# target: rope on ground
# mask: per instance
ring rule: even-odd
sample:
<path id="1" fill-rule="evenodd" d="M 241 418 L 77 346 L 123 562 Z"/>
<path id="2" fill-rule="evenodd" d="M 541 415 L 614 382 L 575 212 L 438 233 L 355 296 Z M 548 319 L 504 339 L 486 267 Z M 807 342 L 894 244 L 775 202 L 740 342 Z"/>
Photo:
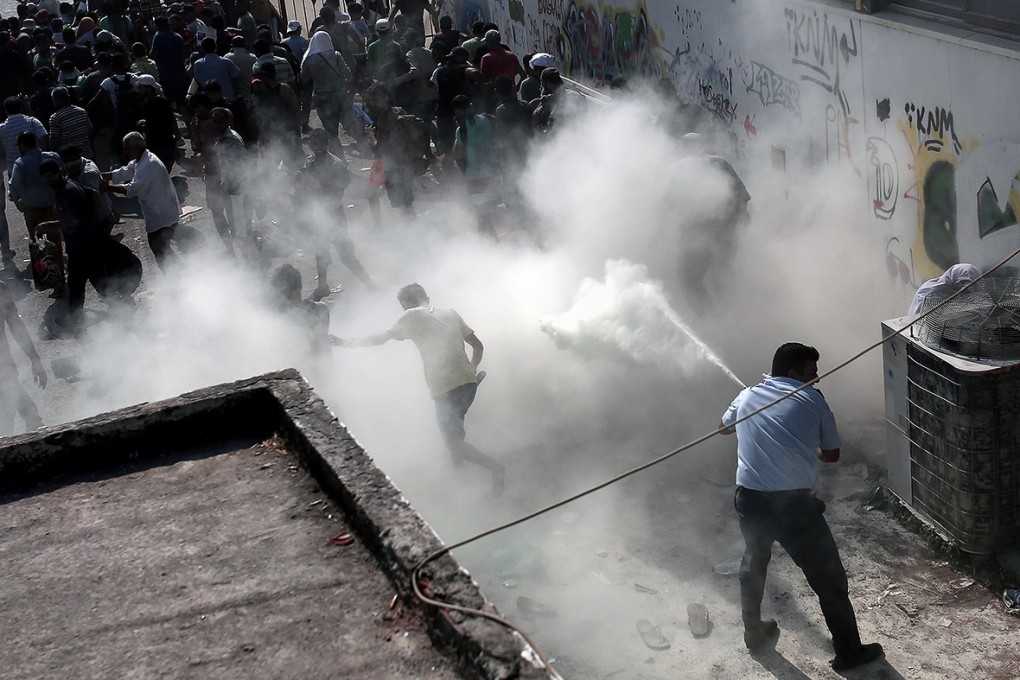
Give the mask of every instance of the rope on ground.
<path id="1" fill-rule="evenodd" d="M 456 549 L 529 521 L 587 496 L 668 460 L 700 444 L 717 435 L 731 433 L 736 425 L 797 394 L 841 370 L 870 352 L 900 335 L 968 290 L 978 282 L 986 278 L 1020 254 L 1019 247 L 993 267 L 962 287 L 952 295 L 923 313 L 902 328 L 889 334 L 807 383 L 803 384 L 794 390 L 737 419 L 728 427 L 721 426 L 669 452 L 617 475 L 601 483 L 511 521 L 487 530 L 433 552 L 419 563 L 412 572 L 412 587 L 415 594 L 423 603 L 444 609 L 489 619 L 514 631 L 521 635 L 556 680 L 563 680 L 539 649 L 526 633 L 514 623 L 496 614 L 468 607 L 440 601 L 426 596 L 419 586 L 421 570 L 429 563 Z"/>

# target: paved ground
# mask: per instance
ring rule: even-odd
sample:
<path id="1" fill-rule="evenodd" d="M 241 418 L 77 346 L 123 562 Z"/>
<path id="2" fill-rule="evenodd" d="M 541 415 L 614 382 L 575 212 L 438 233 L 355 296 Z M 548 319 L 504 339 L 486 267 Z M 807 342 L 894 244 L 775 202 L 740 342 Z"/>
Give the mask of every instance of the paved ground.
<path id="1" fill-rule="evenodd" d="M 390 604 L 396 594 L 368 551 L 357 542 L 337 546 L 329 540 L 347 532 L 346 524 L 291 455 L 272 440 L 252 447 L 220 452 L 186 451 L 174 464 L 120 469 L 21 497 L 0 497 L 4 518 L 0 527 L 0 570 L 5 576 L 0 609 L 6 633 L 0 660 L 6 678 L 76 677 L 277 678 L 456 678 L 448 661 L 434 650 L 420 622 Z"/>

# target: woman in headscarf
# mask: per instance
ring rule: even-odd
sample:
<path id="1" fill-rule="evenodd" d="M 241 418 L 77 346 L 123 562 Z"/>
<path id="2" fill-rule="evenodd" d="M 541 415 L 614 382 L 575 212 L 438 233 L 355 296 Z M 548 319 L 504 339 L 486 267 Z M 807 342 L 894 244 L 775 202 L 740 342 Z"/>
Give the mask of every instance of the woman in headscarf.
<path id="1" fill-rule="evenodd" d="M 337 143 L 339 124 L 343 121 L 346 132 L 357 139 L 362 137 L 361 128 L 353 114 L 348 92 L 353 80 L 351 72 L 341 54 L 334 49 L 330 35 L 321 29 L 313 35 L 301 63 L 301 78 L 304 83 L 311 82 L 313 100 L 323 127 L 329 135 L 334 148 Z"/>
<path id="2" fill-rule="evenodd" d="M 919 287 L 909 308 L 908 314 L 920 314 L 927 298 L 939 289 L 950 284 L 965 284 L 973 281 L 980 276 L 980 271 L 972 264 L 956 264 L 949 268 L 939 277 L 928 280 Z"/>
<path id="3" fill-rule="evenodd" d="M 95 21 L 91 17 L 85 16 L 80 21 L 77 27 L 75 43 L 79 45 L 91 46 L 94 40 Z"/>

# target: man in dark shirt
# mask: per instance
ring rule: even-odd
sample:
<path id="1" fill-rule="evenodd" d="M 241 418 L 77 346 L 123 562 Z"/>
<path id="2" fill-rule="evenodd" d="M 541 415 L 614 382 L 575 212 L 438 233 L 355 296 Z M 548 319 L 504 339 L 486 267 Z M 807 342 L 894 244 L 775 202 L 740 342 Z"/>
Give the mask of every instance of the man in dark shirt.
<path id="1" fill-rule="evenodd" d="M 59 161 L 46 160 L 39 164 L 39 171 L 46 183 L 54 190 L 58 220 L 41 224 L 37 229 L 41 231 L 58 226 L 63 237 L 67 260 L 67 283 L 69 291 L 69 309 L 70 325 L 80 325 L 83 320 L 83 312 L 86 282 L 94 277 L 100 264 L 99 247 L 102 236 L 97 217 L 98 195 L 66 177 Z"/>
<path id="2" fill-rule="evenodd" d="M 425 40 L 424 14 L 427 10 L 430 15 L 438 11 L 432 0 L 393 0 L 390 13 L 390 21 L 393 21 L 398 12 L 406 18 L 408 28 L 415 33 L 415 43 L 407 47 L 424 46 Z"/>
<path id="3" fill-rule="evenodd" d="M 55 63 L 60 64 L 65 61 L 71 61 L 77 69 L 84 72 L 90 68 L 94 62 L 93 55 L 87 46 L 75 44 L 75 30 L 69 27 L 63 30 L 62 35 L 65 46 L 56 53 Z"/>
<path id="4" fill-rule="evenodd" d="M 188 84 L 188 78 L 185 66 L 184 49 L 185 51 L 184 39 L 179 35 L 171 31 L 168 19 L 164 15 L 155 19 L 156 34 L 153 36 L 150 57 L 156 62 L 161 85 L 168 100 L 183 111 Z"/>
<path id="5" fill-rule="evenodd" d="M 169 174 L 177 158 L 178 124 L 173 112 L 171 103 L 158 93 L 156 80 L 150 75 L 144 74 L 136 77 L 134 86 L 138 93 L 141 103 L 140 111 L 144 127 L 147 147 L 160 159 Z"/>

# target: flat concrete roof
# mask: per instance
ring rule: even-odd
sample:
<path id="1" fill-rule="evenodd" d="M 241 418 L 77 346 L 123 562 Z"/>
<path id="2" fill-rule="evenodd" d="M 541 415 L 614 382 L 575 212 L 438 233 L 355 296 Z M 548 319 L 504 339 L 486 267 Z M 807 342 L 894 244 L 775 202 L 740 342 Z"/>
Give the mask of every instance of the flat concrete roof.
<path id="1" fill-rule="evenodd" d="M 296 371 L 283 371 L 0 441 L 1 570 L 6 577 L 0 607 L 7 634 L 0 656 L 5 677 L 143 677 L 549 678 L 518 635 L 491 621 L 423 607 L 411 595 L 410 574 L 419 561 L 443 545 Z M 440 600 L 495 612 L 469 575 L 448 555 L 429 564 L 424 575 Z"/>

